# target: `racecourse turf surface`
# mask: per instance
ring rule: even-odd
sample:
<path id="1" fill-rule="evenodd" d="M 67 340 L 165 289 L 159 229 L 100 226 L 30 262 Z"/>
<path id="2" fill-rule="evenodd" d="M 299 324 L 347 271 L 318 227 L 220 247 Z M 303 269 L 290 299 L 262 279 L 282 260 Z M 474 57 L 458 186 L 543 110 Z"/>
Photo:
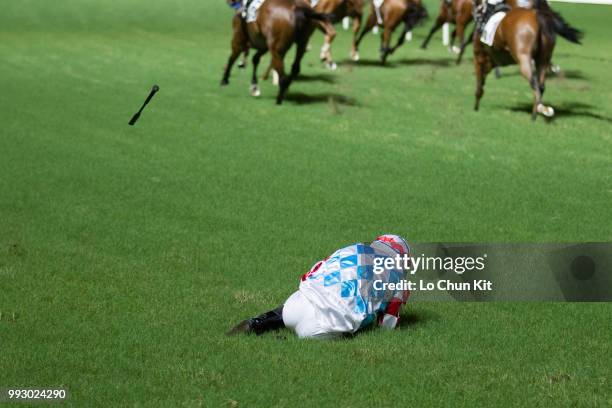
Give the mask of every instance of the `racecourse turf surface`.
<path id="1" fill-rule="evenodd" d="M 65 387 L 70 391 L 69 406 L 478 406 L 607 406 L 611 405 L 611 304 L 418 302 L 418 297 L 406 309 L 402 329 L 390 332 L 372 330 L 345 342 L 300 341 L 285 331 L 260 337 L 227 338 L 223 333 L 238 320 L 278 305 L 297 287 L 299 275 L 338 247 L 388 232 L 403 234 L 409 241 L 538 242 L 605 241 L 612 240 L 612 65 L 611 6 L 553 4 L 569 21 L 586 32 L 583 47 L 559 41 L 554 60 L 565 72 L 549 81 L 545 99 L 558 110 L 553 122 L 530 121 L 531 91 L 514 66 L 503 69 L 502 79 L 489 78 L 479 114 L 472 111 L 474 84 L 470 47 L 464 64 L 457 67 L 437 35 L 426 52 L 417 48 L 437 13 L 437 1 L 426 2 L 431 17 L 383 68 L 377 64 L 378 39 L 366 36 L 358 65 L 347 61 L 350 34 L 340 30 L 334 50 L 340 69 L 329 73 L 317 60 L 322 35 L 316 33 L 303 63 L 303 79 L 293 84 L 283 107 L 273 105 L 276 89 L 267 81 L 259 101 L 248 96 L 250 70 L 234 70 L 229 87 L 218 86 L 229 49 L 231 11 L 222 0 L 182 1 L 23 0 L 4 3 L 0 21 L 0 387 Z M 155 82 L 161 88 L 134 128 L 126 125 Z"/>

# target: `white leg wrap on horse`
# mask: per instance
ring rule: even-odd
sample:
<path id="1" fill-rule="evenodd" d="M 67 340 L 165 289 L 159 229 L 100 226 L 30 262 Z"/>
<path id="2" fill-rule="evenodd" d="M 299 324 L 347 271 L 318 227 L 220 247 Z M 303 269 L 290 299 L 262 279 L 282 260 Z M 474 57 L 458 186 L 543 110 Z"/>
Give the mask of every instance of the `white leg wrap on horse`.
<path id="1" fill-rule="evenodd" d="M 450 43 L 450 27 L 448 23 L 444 23 L 442 29 L 443 30 L 442 41 L 444 46 L 448 46 Z"/>
<path id="2" fill-rule="evenodd" d="M 272 82 L 274 86 L 278 86 L 280 81 L 280 79 L 278 74 L 273 68 L 272 73 Z"/>
<path id="3" fill-rule="evenodd" d="M 250 90 L 251 96 L 255 97 L 259 97 L 261 94 L 260 90 L 257 84 L 252 84 L 250 88 Z"/>
<path id="4" fill-rule="evenodd" d="M 342 20 L 342 26 L 344 30 L 348 30 L 350 27 L 350 18 L 348 17 L 344 17 Z"/>
<path id="5" fill-rule="evenodd" d="M 547 106 L 541 103 L 539 104 L 538 104 L 536 109 L 538 113 L 539 113 L 547 117 L 553 117 L 555 113 L 553 108 L 551 106 Z"/>
<path id="6" fill-rule="evenodd" d="M 378 25 L 382 26 L 383 25 L 383 21 L 380 8 L 375 6 L 375 12 L 377 20 Z"/>
<path id="7" fill-rule="evenodd" d="M 320 53 L 320 59 L 327 59 L 331 46 L 329 43 L 325 42 L 322 47 Z"/>

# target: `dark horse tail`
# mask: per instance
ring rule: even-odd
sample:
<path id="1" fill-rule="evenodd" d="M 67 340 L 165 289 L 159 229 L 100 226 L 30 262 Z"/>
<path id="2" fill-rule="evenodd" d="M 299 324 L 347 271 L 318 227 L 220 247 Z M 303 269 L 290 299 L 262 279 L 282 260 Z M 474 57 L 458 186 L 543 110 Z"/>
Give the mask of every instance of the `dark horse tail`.
<path id="1" fill-rule="evenodd" d="M 313 21 L 332 21 L 333 17 L 331 14 L 318 13 L 311 8 L 306 6 L 297 6 L 295 9 L 295 19 L 297 24 L 301 24 Z"/>
<path id="2" fill-rule="evenodd" d="M 330 14 L 319 13 L 315 11 L 310 7 L 306 6 L 297 6 L 295 10 L 296 38 L 303 38 L 305 36 L 309 36 L 311 32 L 312 25 L 314 21 L 331 22 L 334 16 Z"/>
<path id="3" fill-rule="evenodd" d="M 543 34 L 553 42 L 556 33 L 559 35 L 572 43 L 581 44 L 580 40 L 584 34 L 581 31 L 573 27 L 568 23 L 564 19 L 560 14 L 550 8 L 547 0 L 535 0 L 534 7 L 536 10 L 539 24 Z"/>
<path id="4" fill-rule="evenodd" d="M 406 15 L 404 20 L 407 30 L 410 30 L 417 26 L 423 22 L 428 18 L 428 13 L 426 8 L 420 3 L 411 7 Z"/>

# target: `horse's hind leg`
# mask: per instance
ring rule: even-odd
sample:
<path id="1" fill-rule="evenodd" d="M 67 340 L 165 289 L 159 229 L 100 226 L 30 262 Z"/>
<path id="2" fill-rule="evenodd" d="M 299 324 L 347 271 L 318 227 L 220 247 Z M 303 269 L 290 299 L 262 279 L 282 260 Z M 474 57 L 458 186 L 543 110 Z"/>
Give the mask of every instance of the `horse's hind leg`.
<path id="1" fill-rule="evenodd" d="M 321 60 L 326 62 L 326 67 L 334 71 L 337 67 L 333 60 L 331 52 L 331 44 L 336 36 L 336 31 L 332 24 L 328 22 L 318 22 L 325 35 L 324 39 L 324 43 L 321 49 L 320 58 Z"/>
<path id="2" fill-rule="evenodd" d="M 237 66 L 238 66 L 239 69 L 243 69 L 246 68 L 247 60 L 249 55 L 249 51 L 248 47 L 243 50 L 243 51 L 241 60 L 239 61 Z"/>
<path id="3" fill-rule="evenodd" d="M 547 62 L 543 61 L 537 64 L 537 76 L 538 82 L 537 84 L 539 88 L 540 98 L 542 99 L 544 94 L 545 88 L 545 83 L 547 74 L 550 68 L 550 61 Z M 553 117 L 555 113 L 553 107 L 545 105 L 541 102 L 536 108 L 537 112 L 543 114 L 544 116 L 549 118 Z"/>
<path id="4" fill-rule="evenodd" d="M 250 92 L 253 97 L 259 97 L 261 94 L 258 84 L 257 71 L 262 55 L 267 51 L 264 50 L 257 50 L 252 59 L 253 69 L 251 83 Z"/>
<path id="5" fill-rule="evenodd" d="M 454 47 L 455 49 L 454 45 L 457 35 L 457 28 L 456 28 L 452 30 L 449 46 L 449 51 L 453 51 Z"/>
<path id="6" fill-rule="evenodd" d="M 305 41 L 300 41 L 296 43 L 296 52 L 294 61 L 292 66 L 291 73 L 291 78 L 293 79 L 297 78 L 300 73 L 301 61 L 306 51 L 307 47 L 307 40 Z"/>
<path id="7" fill-rule="evenodd" d="M 390 47 L 391 37 L 393 32 L 398 25 L 399 21 L 388 21 L 384 27 L 383 33 L 381 41 L 381 60 L 383 65 L 385 66 L 388 55 L 394 51 Z"/>
<path id="8" fill-rule="evenodd" d="M 231 70 L 233 65 L 242 51 L 241 47 L 234 44 L 234 41 L 232 41 L 232 51 L 225 67 L 224 73 L 223 77 L 221 81 L 221 85 L 225 85 L 229 84 L 229 79 Z"/>
<path id="9" fill-rule="evenodd" d="M 359 61 L 360 58 L 359 53 L 357 49 L 357 36 L 358 38 L 360 27 L 361 29 L 362 15 L 360 14 L 353 16 L 353 36 L 351 54 L 351 59 L 354 61 Z"/>
<path id="10" fill-rule="evenodd" d="M 227 85 L 229 82 L 229 78 L 232 67 L 241 52 L 248 49 L 248 42 L 242 29 L 240 18 L 241 17 L 235 16 L 233 22 L 233 35 L 231 43 L 231 54 L 229 58 L 225 68 L 223 77 L 221 81 L 221 85 Z"/>
<path id="11" fill-rule="evenodd" d="M 445 22 L 445 20 L 440 14 L 436 20 L 428 35 L 424 41 L 421 46 L 422 49 L 426 49 L 428 44 L 435 32 L 441 28 Z"/>
<path id="12" fill-rule="evenodd" d="M 459 41 L 459 48 L 455 46 L 451 45 L 451 47 L 452 51 L 458 54 L 460 53 L 464 43 L 465 30 L 466 24 L 462 21 L 458 21 L 456 25 L 456 35 Z"/>
<path id="13" fill-rule="evenodd" d="M 535 120 L 537 116 L 538 111 L 538 107 L 541 103 L 541 93 L 538 78 L 536 73 L 533 68 L 534 63 L 530 55 L 525 53 L 518 56 L 519 67 L 521 74 L 529 83 L 534 93 L 534 100 L 532 110 L 532 119 Z"/>
<path id="14" fill-rule="evenodd" d="M 371 10 L 365 25 L 355 43 L 355 44 L 354 48 L 356 52 L 358 52 L 358 48 L 360 43 L 365 35 L 372 30 L 372 29 L 376 24 L 376 17 L 373 11 Z"/>
<path id="15" fill-rule="evenodd" d="M 461 63 L 463 55 L 467 46 L 469 45 L 469 43 L 473 41 L 473 39 L 475 32 L 475 28 L 474 26 L 472 30 L 466 39 L 461 43 L 461 48 L 459 54 L 457 58 L 456 63 L 458 65 Z"/>
<path id="16" fill-rule="evenodd" d="M 484 87 L 487 74 L 492 70 L 492 64 L 489 58 L 485 53 L 478 39 L 474 39 L 474 60 L 477 84 L 475 97 L 476 97 L 474 109 L 475 111 L 479 110 L 480 101 L 484 93 Z"/>
<path id="17" fill-rule="evenodd" d="M 391 54 L 395 52 L 400 46 L 402 46 L 405 41 L 406 35 L 409 30 L 410 32 L 410 29 L 408 23 L 405 23 L 404 27 L 400 36 L 396 44 L 390 51 Z"/>
<path id="18" fill-rule="evenodd" d="M 272 49 L 271 52 L 272 57 L 271 62 L 272 69 L 276 71 L 279 77 L 279 91 L 277 95 L 276 104 L 280 105 L 283 101 L 286 92 L 291 82 L 291 76 L 287 76 L 284 69 L 284 61 L 283 63 L 284 54 L 275 49 Z"/>

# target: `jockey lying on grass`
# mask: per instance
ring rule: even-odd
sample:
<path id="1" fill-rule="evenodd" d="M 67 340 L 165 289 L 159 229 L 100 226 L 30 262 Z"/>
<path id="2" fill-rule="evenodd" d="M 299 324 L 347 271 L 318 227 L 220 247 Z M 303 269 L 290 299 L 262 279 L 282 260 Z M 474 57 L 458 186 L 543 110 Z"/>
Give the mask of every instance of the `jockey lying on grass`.
<path id="1" fill-rule="evenodd" d="M 370 244 L 359 243 L 337 250 L 327 258 L 316 263 L 309 272 L 302 276 L 298 291 L 294 292 L 281 307 L 241 322 L 227 334 L 250 333 L 261 334 L 267 331 L 287 327 L 293 331 L 301 338 L 332 338 L 354 333 L 374 324 L 388 328 L 395 328 L 399 320 L 400 310 L 410 296 L 408 290 L 390 290 L 388 283 L 398 283 L 404 279 L 405 271 L 399 268 L 396 263 L 391 267 L 381 267 L 385 259 L 401 257 L 409 262 L 410 248 L 404 239 L 396 235 L 382 235 Z"/>

